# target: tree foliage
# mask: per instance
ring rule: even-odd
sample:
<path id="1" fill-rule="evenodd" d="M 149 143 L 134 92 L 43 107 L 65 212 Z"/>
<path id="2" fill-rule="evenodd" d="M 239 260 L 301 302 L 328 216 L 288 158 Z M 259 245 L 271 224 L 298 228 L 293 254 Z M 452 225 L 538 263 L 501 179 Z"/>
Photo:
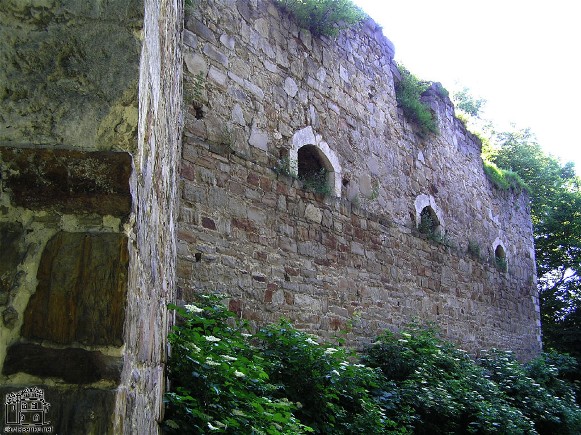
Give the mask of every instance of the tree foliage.
<path id="1" fill-rule="evenodd" d="M 541 302 L 541 311 L 545 344 L 549 347 L 570 353 L 581 359 L 581 179 L 576 175 L 573 163 L 562 164 L 559 160 L 543 151 L 529 130 L 499 133 L 495 136 L 499 146 L 489 153 L 489 157 L 500 167 L 516 172 L 529 187 L 537 269 Z M 581 378 L 581 372 L 576 375 Z"/>
<path id="2" fill-rule="evenodd" d="M 462 89 L 453 93 L 453 100 L 456 109 L 467 115 L 472 117 L 479 118 L 480 116 L 481 110 L 486 103 L 486 100 L 481 98 L 476 98 L 471 95 L 470 91 L 467 87 L 463 87 Z"/>

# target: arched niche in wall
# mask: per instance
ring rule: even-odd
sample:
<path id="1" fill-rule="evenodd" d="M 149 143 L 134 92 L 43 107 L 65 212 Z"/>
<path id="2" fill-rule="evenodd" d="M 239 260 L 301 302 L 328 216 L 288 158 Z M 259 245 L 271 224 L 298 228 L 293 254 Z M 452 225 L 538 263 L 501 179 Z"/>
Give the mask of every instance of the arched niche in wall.
<path id="1" fill-rule="evenodd" d="M 311 175 L 315 173 L 320 173 L 322 168 L 327 174 L 327 181 L 334 196 L 341 197 L 341 167 L 337 156 L 327 143 L 322 140 L 322 137 L 314 132 L 310 125 L 296 132 L 292 138 L 292 147 L 289 153 L 289 162 L 291 170 L 295 171 L 299 177 L 303 177 Z"/>
<path id="2" fill-rule="evenodd" d="M 494 242 L 492 246 L 494 257 L 494 262 L 497 268 L 502 271 L 506 272 L 508 268 L 507 253 L 506 247 L 499 237 Z"/>
<path id="3" fill-rule="evenodd" d="M 417 196 L 415 201 L 416 221 L 416 228 L 422 232 L 429 234 L 443 234 L 445 226 L 442 213 L 440 209 L 437 205 L 433 196 L 424 194 Z"/>

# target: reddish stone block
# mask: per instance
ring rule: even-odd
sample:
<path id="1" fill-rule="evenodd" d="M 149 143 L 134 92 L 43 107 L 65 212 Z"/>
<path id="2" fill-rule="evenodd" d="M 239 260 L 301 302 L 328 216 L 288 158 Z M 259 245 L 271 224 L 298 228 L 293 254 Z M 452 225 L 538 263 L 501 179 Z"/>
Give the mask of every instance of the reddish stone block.
<path id="1" fill-rule="evenodd" d="M 289 189 L 288 185 L 282 182 L 277 182 L 276 187 L 276 192 L 283 195 L 288 196 L 289 194 Z"/>
<path id="2" fill-rule="evenodd" d="M 267 261 L 268 259 L 268 254 L 262 251 L 255 251 L 253 255 L 254 258 L 261 261 Z"/>
<path id="3" fill-rule="evenodd" d="M 354 231 L 354 236 L 355 238 L 360 240 L 361 241 L 365 241 L 366 237 L 366 231 L 360 228 L 355 228 Z"/>
<path id="4" fill-rule="evenodd" d="M 257 174 L 253 173 L 249 173 L 246 180 L 248 184 L 259 187 L 258 186 L 260 185 L 260 178 Z"/>
<path id="5" fill-rule="evenodd" d="M 241 301 L 237 299 L 230 299 L 228 307 L 229 310 L 235 313 L 240 316 L 242 312 L 242 301 Z"/>
<path id="6" fill-rule="evenodd" d="M 192 243 L 196 243 L 197 241 L 197 237 L 191 232 L 184 229 L 178 229 L 177 234 L 177 236 L 178 240 L 187 241 L 185 242 Z"/>
<path id="7" fill-rule="evenodd" d="M 285 266 L 284 269 L 285 269 L 285 273 L 290 276 L 299 276 L 300 271 L 298 270 L 300 269 L 289 267 L 291 266 Z"/>
<path id="8" fill-rule="evenodd" d="M 294 305 L 294 296 L 291 292 L 285 291 L 284 294 L 284 296 L 286 304 L 290 305 Z"/>
<path id="9" fill-rule="evenodd" d="M 272 189 L 272 180 L 266 177 L 260 177 L 260 187 L 265 191 L 271 191 Z"/>
<path id="10" fill-rule="evenodd" d="M 331 263 L 328 259 L 324 258 L 325 259 L 319 258 L 317 258 L 314 260 L 315 264 L 322 266 L 329 267 Z"/>
<path id="11" fill-rule="evenodd" d="M 235 195 L 244 195 L 245 191 L 245 187 L 244 186 L 240 181 L 236 180 L 236 181 L 231 180 L 228 184 L 228 190 L 230 194 Z"/>
<path id="12" fill-rule="evenodd" d="M 267 303 L 272 303 L 273 290 L 270 288 L 270 284 L 269 284 L 266 291 L 265 290 L 264 298 L 264 302 Z"/>
<path id="13" fill-rule="evenodd" d="M 207 217 L 202 217 L 202 226 L 205 228 L 212 230 L 216 230 L 216 226 L 215 222 L 211 219 Z"/>
<path id="14" fill-rule="evenodd" d="M 181 177 L 191 181 L 195 181 L 195 169 L 193 164 L 185 160 L 182 160 L 181 170 L 180 173 Z"/>

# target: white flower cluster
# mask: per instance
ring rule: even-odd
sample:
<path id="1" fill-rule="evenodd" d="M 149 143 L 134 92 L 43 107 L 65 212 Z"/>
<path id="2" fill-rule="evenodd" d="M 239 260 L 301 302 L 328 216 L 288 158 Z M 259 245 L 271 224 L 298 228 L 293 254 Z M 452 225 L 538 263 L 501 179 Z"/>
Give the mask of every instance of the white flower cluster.
<path id="1" fill-rule="evenodd" d="M 200 308 L 195 305 L 189 304 L 191 305 L 185 305 L 185 309 L 190 312 L 195 313 L 199 313 L 203 312 L 203 309 Z"/>

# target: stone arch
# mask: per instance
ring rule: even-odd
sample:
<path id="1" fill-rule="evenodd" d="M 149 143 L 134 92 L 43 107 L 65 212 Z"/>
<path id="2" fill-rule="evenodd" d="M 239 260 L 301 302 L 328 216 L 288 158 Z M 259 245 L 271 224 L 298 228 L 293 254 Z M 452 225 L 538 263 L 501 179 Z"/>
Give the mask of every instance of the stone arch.
<path id="1" fill-rule="evenodd" d="M 424 194 L 417 196 L 415 201 L 416 221 L 416 228 L 420 229 L 420 225 L 423 217 L 424 219 L 429 216 L 433 223 L 433 233 L 438 234 L 443 234 L 445 229 L 445 224 L 443 218 L 443 214 L 437 205 L 433 196 Z"/>
<path id="2" fill-rule="evenodd" d="M 495 264 L 500 270 L 507 271 L 508 266 L 507 255 L 507 251 L 506 247 L 500 238 L 498 238 L 493 242 L 492 248 L 494 259 Z"/>
<path id="3" fill-rule="evenodd" d="M 295 132 L 292 138 L 292 147 L 289 153 L 290 167 L 297 171 L 297 175 L 301 176 L 301 171 L 307 172 L 317 170 L 317 168 L 323 168 L 327 171 L 328 181 L 334 196 L 341 197 L 341 167 L 337 156 L 327 143 L 322 140 L 322 136 L 315 134 L 311 126 L 309 126 Z"/>

